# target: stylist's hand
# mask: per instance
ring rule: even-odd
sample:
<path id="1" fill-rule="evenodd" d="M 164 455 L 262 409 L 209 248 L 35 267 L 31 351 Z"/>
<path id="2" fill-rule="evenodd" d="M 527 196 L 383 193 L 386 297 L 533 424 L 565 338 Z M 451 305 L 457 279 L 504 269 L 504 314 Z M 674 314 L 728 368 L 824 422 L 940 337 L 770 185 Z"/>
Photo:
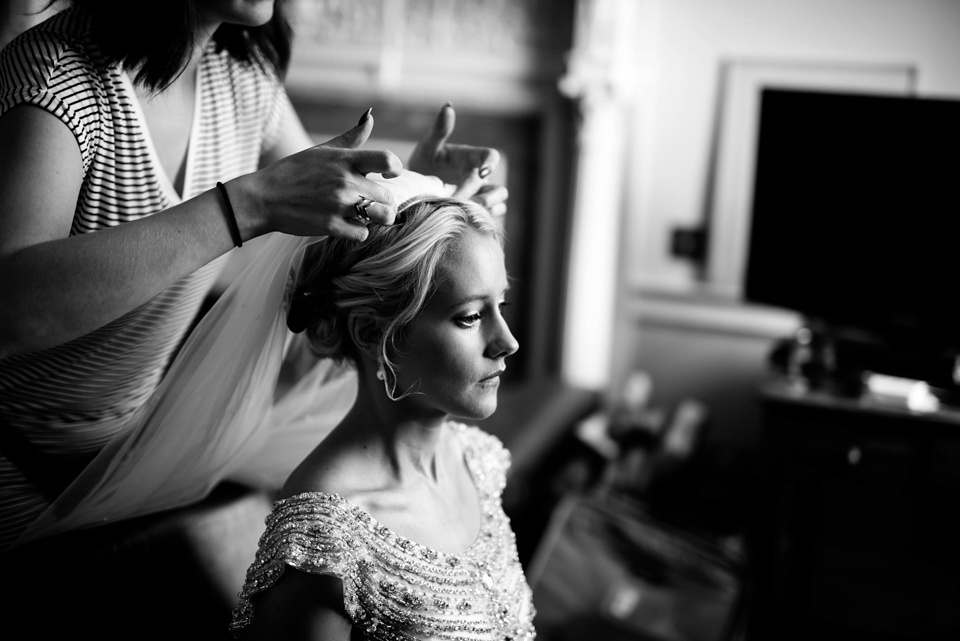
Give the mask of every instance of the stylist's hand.
<path id="1" fill-rule="evenodd" d="M 368 112 L 355 127 L 331 140 L 280 160 L 258 171 L 227 183 L 227 189 L 240 191 L 259 233 L 278 231 L 292 235 L 309 236 L 329 235 L 363 241 L 368 235 L 365 223 L 358 219 L 357 203 L 365 198 L 373 202 L 364 208 L 371 221 L 386 225 L 392 224 L 396 216 L 398 203 L 389 189 L 366 178 L 366 174 L 379 173 L 389 178 L 398 176 L 404 167 L 398 157 L 390 151 L 359 149 L 367 140 L 373 128 L 373 118 Z"/>
<path id="2" fill-rule="evenodd" d="M 506 203 L 508 196 L 507 188 L 501 185 L 489 184 L 484 184 L 479 189 L 470 199 L 477 202 L 488 209 L 495 216 L 503 216 L 506 212 L 507 208 Z"/>
<path id="3" fill-rule="evenodd" d="M 409 169 L 423 174 L 437 176 L 445 183 L 457 186 L 453 196 L 473 199 L 487 207 L 495 214 L 505 213 L 507 192 L 505 187 L 487 184 L 487 178 L 496 168 L 500 159 L 499 152 L 492 148 L 446 143 L 455 126 L 455 111 L 448 102 L 440 111 L 430 131 L 416 144 L 408 164 Z"/>

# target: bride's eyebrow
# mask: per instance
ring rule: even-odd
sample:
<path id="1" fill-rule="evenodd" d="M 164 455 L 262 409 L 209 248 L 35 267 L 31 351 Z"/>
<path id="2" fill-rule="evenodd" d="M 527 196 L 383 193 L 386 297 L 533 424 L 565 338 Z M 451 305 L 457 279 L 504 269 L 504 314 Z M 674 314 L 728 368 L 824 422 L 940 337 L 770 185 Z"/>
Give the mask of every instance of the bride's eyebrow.
<path id="1" fill-rule="evenodd" d="M 488 297 L 484 295 L 471 295 L 458 300 L 450 305 L 449 305 L 448 309 L 452 311 L 469 303 L 477 301 L 485 301 Z"/>
<path id="2" fill-rule="evenodd" d="M 472 302 L 479 301 L 485 301 L 494 298 L 501 298 L 510 290 L 510 286 L 508 283 L 507 285 L 498 297 L 491 297 L 484 294 L 468 295 L 449 306 L 449 309 L 452 310 Z"/>

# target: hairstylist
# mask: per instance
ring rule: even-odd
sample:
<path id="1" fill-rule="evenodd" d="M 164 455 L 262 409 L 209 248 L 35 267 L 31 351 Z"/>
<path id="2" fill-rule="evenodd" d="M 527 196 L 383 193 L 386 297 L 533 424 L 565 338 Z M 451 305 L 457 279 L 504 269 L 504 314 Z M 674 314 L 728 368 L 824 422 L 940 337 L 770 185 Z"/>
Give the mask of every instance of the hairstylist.
<path id="1" fill-rule="evenodd" d="M 313 146 L 281 86 L 291 46 L 281 0 L 75 0 L 70 7 L 16 38 L 0 55 L 0 305 L 0 550 L 8 546 L 25 524 L 45 508 L 110 437 L 119 432 L 155 388 L 229 251 L 250 239 L 274 231 L 304 236 L 327 235 L 363 241 L 368 232 L 359 215 L 385 225 L 393 222 L 397 205 L 390 191 L 365 177 L 370 173 L 396 176 L 403 163 L 389 151 L 359 149 L 373 129 L 373 116 L 365 112 L 356 127 L 324 145 Z M 408 168 L 458 186 L 457 195 L 477 198 L 493 209 L 502 208 L 505 190 L 483 186 L 483 180 L 498 160 L 494 150 L 445 144 L 454 114 L 445 106 L 434 129 L 417 148 Z"/>

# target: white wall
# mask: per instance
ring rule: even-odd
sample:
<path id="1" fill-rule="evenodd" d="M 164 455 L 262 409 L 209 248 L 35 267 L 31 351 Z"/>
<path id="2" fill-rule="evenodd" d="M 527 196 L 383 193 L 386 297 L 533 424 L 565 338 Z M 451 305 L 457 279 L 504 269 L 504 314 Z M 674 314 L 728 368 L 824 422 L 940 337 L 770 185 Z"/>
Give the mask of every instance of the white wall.
<path id="1" fill-rule="evenodd" d="M 721 62 L 732 59 L 751 59 L 827 63 L 913 64 L 919 70 L 917 90 L 920 95 L 960 96 L 960 2 L 953 0 L 642 0 L 658 7 L 645 16 L 659 15 L 658 30 L 645 25 L 641 33 L 652 34 L 658 42 L 647 45 L 647 55 L 656 57 L 654 61 L 638 60 L 643 85 L 638 89 L 634 141 L 634 172 L 627 196 L 626 232 L 629 250 L 624 255 L 624 268 L 633 281 L 679 287 L 695 278 L 688 265 L 668 257 L 669 233 L 673 226 L 702 223 L 709 200 L 708 188 L 710 149 L 718 104 Z"/>
<path id="2" fill-rule="evenodd" d="M 738 301 L 718 296 L 693 265 L 669 255 L 670 232 L 676 226 L 699 226 L 709 216 L 711 155 L 720 95 L 721 64 L 726 60 L 741 59 L 828 63 L 910 64 L 917 67 L 917 94 L 960 97 L 960 2 L 951 0 L 641 0 L 645 6 L 637 33 L 648 39 L 638 47 L 644 56 L 637 61 L 637 89 L 625 199 L 612 370 L 613 390 L 629 369 L 641 368 L 653 375 L 654 401 L 669 404 L 686 395 L 703 399 L 717 412 L 715 428 L 721 437 L 737 441 L 754 430 L 756 382 L 765 374 L 765 357 L 773 339 L 788 334 L 798 321 L 793 315 L 775 310 L 743 307 Z"/>

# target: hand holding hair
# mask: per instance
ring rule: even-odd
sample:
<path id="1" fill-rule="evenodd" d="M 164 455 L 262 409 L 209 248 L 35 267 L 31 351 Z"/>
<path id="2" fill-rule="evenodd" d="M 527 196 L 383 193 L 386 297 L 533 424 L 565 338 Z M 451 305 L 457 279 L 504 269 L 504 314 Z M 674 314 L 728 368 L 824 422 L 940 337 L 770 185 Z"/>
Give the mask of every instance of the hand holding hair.
<path id="1" fill-rule="evenodd" d="M 509 194 L 507 188 L 501 185 L 488 184 L 484 184 L 469 199 L 483 206 L 487 209 L 495 216 L 499 218 L 506 214 L 507 209 L 506 202 Z"/>
<path id="2" fill-rule="evenodd" d="M 368 111 L 356 126 L 333 139 L 282 159 L 261 170 L 227 182 L 241 231 L 247 238 L 272 231 L 301 236 L 335 236 L 363 241 L 368 235 L 364 222 L 358 219 L 357 205 L 365 198 L 364 214 L 373 222 L 388 225 L 394 222 L 399 204 L 390 189 L 367 178 L 367 174 L 380 174 L 388 178 L 398 176 L 403 168 L 401 161 L 391 151 L 359 149 L 369 137 L 373 127 L 373 120 Z"/>
<path id="3" fill-rule="evenodd" d="M 499 152 L 493 148 L 447 143 L 455 127 L 455 111 L 451 104 L 447 103 L 440 110 L 432 128 L 417 144 L 407 165 L 411 170 L 439 177 L 443 181 L 456 187 L 454 197 L 471 198 L 486 184 L 486 180 L 499 164 L 500 156 Z"/>

